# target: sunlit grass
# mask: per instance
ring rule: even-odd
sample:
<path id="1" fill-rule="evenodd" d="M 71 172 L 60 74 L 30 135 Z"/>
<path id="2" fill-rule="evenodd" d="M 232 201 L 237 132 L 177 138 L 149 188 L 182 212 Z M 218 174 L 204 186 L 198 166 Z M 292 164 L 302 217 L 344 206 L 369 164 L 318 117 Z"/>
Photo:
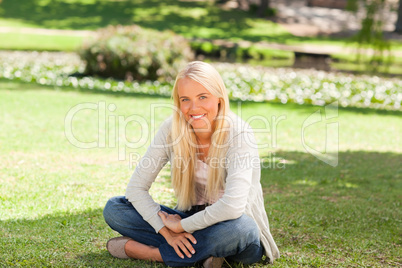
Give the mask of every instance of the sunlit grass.
<path id="1" fill-rule="evenodd" d="M 65 51 L 76 51 L 81 45 L 83 40 L 82 36 L 67 35 L 59 34 L 61 35 L 54 34 L 50 35 L 46 34 L 31 34 L 14 32 L 12 33 L 0 33 L 0 39 L 2 40 L 0 43 L 0 49 L 7 50 L 30 50 Z"/>
<path id="2" fill-rule="evenodd" d="M 329 38 L 297 37 L 290 34 L 285 28 L 271 21 L 259 18 L 248 12 L 237 10 L 222 10 L 218 5 L 208 1 L 181 1 L 175 0 L 161 1 L 151 0 L 147 1 L 139 0 L 130 1 L 126 0 L 118 1 L 91 1 L 87 0 L 73 1 L 64 0 L 50 1 L 38 1 L 22 0 L 17 2 L 10 0 L 3 0 L 0 6 L 0 14 L 4 14 L 0 20 L 0 26 L 17 27 L 32 27 L 56 29 L 94 30 L 111 24 L 113 25 L 120 24 L 124 25 L 137 24 L 143 27 L 159 30 L 171 30 L 186 37 L 257 41 L 264 41 L 282 43 L 313 42 L 319 44 L 323 43 L 344 44 L 345 40 Z"/>

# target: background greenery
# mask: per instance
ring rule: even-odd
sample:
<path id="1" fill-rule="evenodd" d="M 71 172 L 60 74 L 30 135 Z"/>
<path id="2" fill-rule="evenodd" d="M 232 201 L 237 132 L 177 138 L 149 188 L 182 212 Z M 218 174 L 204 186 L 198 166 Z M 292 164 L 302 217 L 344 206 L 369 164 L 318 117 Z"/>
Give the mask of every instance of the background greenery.
<path id="1" fill-rule="evenodd" d="M 334 168 L 306 153 L 301 143 L 301 126 L 307 117 L 318 110 L 324 111 L 323 107 L 246 102 L 238 103 L 234 102 L 231 109 L 247 121 L 253 116 L 263 116 L 272 123 L 272 116 L 287 118 L 277 124 L 277 145 L 271 133 L 257 133 L 257 142 L 271 145 L 259 151 L 266 165 L 262 172 L 262 182 L 272 233 L 283 255 L 272 267 L 363 267 L 398 267 L 401 263 L 401 167 L 401 111 L 377 111 L 368 109 L 340 108 L 338 117 L 310 126 L 305 133 L 305 144 L 323 151 L 326 123 L 339 122 L 339 165 Z M 134 167 L 130 167 L 129 159 L 118 161 L 118 148 L 79 149 L 70 144 L 65 137 L 64 120 L 68 111 L 77 104 L 103 102 L 117 105 L 114 112 L 107 111 L 107 116 L 141 115 L 150 123 L 150 104 L 169 104 L 171 99 L 136 94 L 83 92 L 69 87 L 50 87 L 4 81 L 0 82 L 0 129 L 5 130 L 0 132 L 0 233 L 0 266 L 51 266 L 57 267 L 74 266 L 97 267 L 164 267 L 156 264 L 112 258 L 105 248 L 105 241 L 116 235 L 103 221 L 102 208 L 109 197 L 123 194 Z M 72 125 L 76 138 L 82 141 L 94 141 L 98 136 L 98 111 L 87 110 L 76 115 Z M 156 180 L 151 192 L 156 201 L 172 206 L 174 202 L 169 185 L 169 171 L 167 167 Z M 141 131 L 137 124 L 128 124 L 126 132 L 130 141 L 140 140 Z M 162 109 L 154 113 L 157 126 L 165 119 L 169 111 Z M 250 122 L 255 130 L 266 127 L 260 119 Z M 136 149 L 128 149 L 126 153 L 144 154 L 146 145 Z M 105 132 L 100 133 L 108 136 L 113 128 L 109 124 Z M 264 266 L 261 262 L 256 267 Z"/>
<path id="2" fill-rule="evenodd" d="M 174 0 L 159 1 L 155 0 L 108 1 L 104 0 L 23 0 L 16 2 L 12 0 L 3 0 L 0 6 L 1 14 L 0 25 L 12 27 L 39 27 L 53 29 L 93 30 L 110 25 L 120 24 L 125 25 L 136 24 L 145 28 L 151 28 L 157 30 L 171 30 L 186 37 L 210 38 L 214 39 L 221 38 L 225 39 L 258 41 L 262 40 L 279 41 L 295 40 L 300 39 L 293 36 L 282 27 L 272 22 L 262 19 L 258 19 L 244 11 L 232 10 L 225 11 L 207 1 L 200 1 L 190 2 Z"/>
<path id="3" fill-rule="evenodd" d="M 124 0 L 120 1 L 98 0 L 21 0 L 17 1 L 9 0 L 3 0 L 0 5 L 0 26 L 9 30 L 0 32 L 0 49 L 76 51 L 88 33 L 82 30 L 92 31 L 110 25 L 129 25 L 136 24 L 142 27 L 161 31 L 166 30 L 171 30 L 189 39 L 198 38 L 192 46 L 199 49 L 200 39 L 218 40 L 222 39 L 237 42 L 262 42 L 292 45 L 308 45 L 329 46 L 328 51 L 331 46 L 345 48 L 345 53 L 332 52 L 336 62 L 331 66 L 336 69 L 359 72 L 367 71 L 367 66 L 371 66 L 370 57 L 358 64 L 354 63 L 356 59 L 355 53 L 348 49 L 353 43 L 352 39 L 337 37 L 300 37 L 292 35 L 283 27 L 269 20 L 256 17 L 254 13 L 234 9 L 224 10 L 212 1 L 190 1 L 168 0 L 164 1 L 150 0 Z M 264 64 L 270 66 L 291 66 L 293 59 L 293 53 L 259 45 L 250 48 L 250 44 L 243 43 L 229 58 L 235 57 L 239 60 L 245 57 L 259 60 L 264 59 Z M 402 42 L 392 41 L 393 60 L 390 68 L 384 68 L 382 63 L 376 70 L 380 72 L 400 75 L 402 71 Z M 37 28 L 51 29 L 58 31 L 51 34 L 41 31 Z M 227 54 L 228 48 L 215 47 L 219 52 L 223 51 Z M 207 53 L 208 49 L 201 52 Z M 70 30 L 67 32 L 58 30 Z"/>
<path id="4" fill-rule="evenodd" d="M 88 76 L 98 76 L 129 81 L 144 81 L 148 80 L 159 81 L 173 81 L 177 75 L 177 71 L 184 67 L 189 62 L 194 60 L 194 54 L 187 40 L 181 36 L 176 34 L 171 31 L 153 31 L 144 29 L 136 25 L 129 26 L 108 26 L 97 31 L 98 37 L 93 40 L 85 43 L 79 54 L 86 66 L 84 74 Z"/>

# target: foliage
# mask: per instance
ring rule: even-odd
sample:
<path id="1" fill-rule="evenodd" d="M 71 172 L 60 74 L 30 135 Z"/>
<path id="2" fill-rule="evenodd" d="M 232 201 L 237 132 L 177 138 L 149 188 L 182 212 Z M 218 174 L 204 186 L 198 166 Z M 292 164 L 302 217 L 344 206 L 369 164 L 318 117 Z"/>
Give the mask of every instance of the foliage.
<path id="1" fill-rule="evenodd" d="M 266 11 L 261 11 L 260 8 L 261 8 L 259 5 L 252 3 L 249 6 L 249 12 L 252 14 L 257 14 L 262 17 L 273 17 L 277 15 L 278 10 L 269 6 L 264 10 Z"/>
<path id="2" fill-rule="evenodd" d="M 267 101 L 271 102 L 304 104 L 323 105 L 338 101 L 342 107 L 368 107 L 382 109 L 400 110 L 402 102 L 402 81 L 398 79 L 388 79 L 375 76 L 360 76 L 311 70 L 296 70 L 288 68 L 278 68 L 256 67 L 241 64 L 213 63 L 222 76 L 227 87 L 232 100 Z M 163 83 L 156 81 L 147 81 L 143 83 L 118 81 L 111 79 L 103 79 L 91 77 L 79 77 L 69 76 L 70 74 L 83 72 L 85 65 L 75 54 L 51 53 L 28 53 L 20 52 L 6 53 L 2 52 L 0 56 L 0 77 L 19 81 L 34 82 L 44 85 L 67 86 L 91 90 L 137 92 L 170 96 L 173 83 Z"/>
<path id="3" fill-rule="evenodd" d="M 187 40 L 180 36 L 176 35 L 170 31 L 159 32 L 151 30 L 147 30 L 135 25 L 130 26 L 110 26 L 106 28 L 98 30 L 97 38 L 91 39 L 85 43 L 80 51 L 80 55 L 86 63 L 85 74 L 127 80 L 131 81 L 135 80 L 140 81 L 149 80 L 170 81 L 175 78 L 177 70 L 181 69 L 187 62 L 193 60 L 193 54 Z"/>
<path id="4" fill-rule="evenodd" d="M 360 55 L 365 52 L 372 54 L 370 64 L 366 65 L 368 70 L 377 71 L 380 65 L 390 66 L 392 60 L 391 49 L 391 42 L 385 39 L 383 32 L 383 27 L 384 21 L 383 14 L 386 7 L 386 0 L 364 0 L 365 16 L 361 23 L 361 28 L 352 40 L 357 43 L 357 47 L 358 51 L 356 60 L 360 63 Z M 358 4 L 359 0 L 349 0 L 348 6 L 349 10 L 356 12 L 359 8 Z"/>
<path id="5" fill-rule="evenodd" d="M 191 48 L 195 51 L 196 55 L 200 55 L 205 56 L 209 58 L 224 60 L 248 60 L 252 59 L 261 61 L 275 59 L 287 59 L 291 60 L 294 54 L 289 51 L 285 51 L 263 47 L 257 45 L 243 46 L 239 45 L 234 42 L 219 42 L 212 40 L 194 40 L 190 42 Z"/>

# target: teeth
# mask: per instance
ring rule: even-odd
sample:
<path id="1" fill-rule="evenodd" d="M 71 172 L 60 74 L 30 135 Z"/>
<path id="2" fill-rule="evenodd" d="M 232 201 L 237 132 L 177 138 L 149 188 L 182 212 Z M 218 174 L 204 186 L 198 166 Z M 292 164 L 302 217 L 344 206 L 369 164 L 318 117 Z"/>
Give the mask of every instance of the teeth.
<path id="1" fill-rule="evenodd" d="M 205 114 L 197 116 L 191 116 L 195 119 L 198 119 L 204 116 Z"/>

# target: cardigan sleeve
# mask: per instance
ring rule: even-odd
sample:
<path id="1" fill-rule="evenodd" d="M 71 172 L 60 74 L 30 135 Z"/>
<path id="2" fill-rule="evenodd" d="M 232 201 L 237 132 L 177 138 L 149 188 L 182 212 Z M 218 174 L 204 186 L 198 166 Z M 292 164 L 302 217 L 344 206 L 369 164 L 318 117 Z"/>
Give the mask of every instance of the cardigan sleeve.
<path id="1" fill-rule="evenodd" d="M 260 167 L 260 162 L 255 140 L 254 135 L 252 131 L 244 131 L 237 135 L 233 138 L 226 155 L 226 168 L 227 174 L 224 195 L 216 202 L 205 209 L 185 219 L 181 220 L 181 225 L 185 231 L 191 233 L 195 231 L 203 229 L 216 223 L 239 218 L 245 212 L 252 180 L 253 170 Z"/>
<path id="2" fill-rule="evenodd" d="M 169 157 L 167 139 L 171 124 L 171 120 L 167 119 L 162 125 L 156 134 L 151 144 L 148 148 L 144 156 L 140 160 L 133 173 L 127 187 L 125 196 L 137 211 L 143 218 L 146 221 L 158 232 L 164 225 L 161 219 L 158 215 L 158 211 L 160 210 L 160 205 L 154 201 L 149 193 L 149 189 L 160 171 L 168 161 Z"/>

